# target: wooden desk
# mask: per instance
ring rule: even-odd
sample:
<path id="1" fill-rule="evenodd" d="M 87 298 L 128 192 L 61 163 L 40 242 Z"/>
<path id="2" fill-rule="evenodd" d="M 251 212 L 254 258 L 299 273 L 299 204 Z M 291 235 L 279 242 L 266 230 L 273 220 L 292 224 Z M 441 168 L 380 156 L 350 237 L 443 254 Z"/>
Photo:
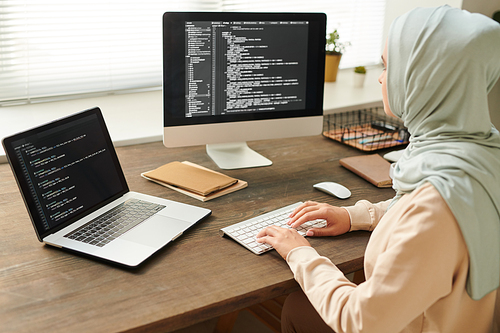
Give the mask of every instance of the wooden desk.
<path id="1" fill-rule="evenodd" d="M 219 236 L 217 231 L 223 227 L 297 201 L 313 200 L 326 202 L 336 205 L 350 205 L 363 198 L 378 201 L 393 197 L 393 189 L 378 189 L 340 166 L 338 160 L 342 157 L 362 154 L 356 150 L 320 136 L 301 138 L 250 142 L 249 146 L 275 162 L 270 167 L 224 171 L 228 175 L 248 181 L 248 188 L 205 203 L 196 200 L 142 179 L 140 173 L 169 162 L 187 160 L 218 171 L 216 166 L 207 155 L 204 147 L 165 149 L 160 142 L 119 148 L 117 150 L 131 190 L 205 207 L 213 211 L 212 215 L 155 255 L 136 271 L 128 271 L 39 244 L 8 164 L 0 164 L 0 330 L 10 332 L 96 332 L 129 331 L 167 332 L 184 327 L 265 301 L 298 289 L 298 285 L 284 260 L 274 250 L 258 257 L 233 241 Z M 354 232 L 335 238 L 309 238 L 310 242 L 321 254 L 331 258 L 345 274 L 362 268 L 364 252 L 369 236 L 369 232 Z M 352 198 L 342 201 L 313 189 L 312 184 L 330 180 L 342 183 L 352 190 Z"/>

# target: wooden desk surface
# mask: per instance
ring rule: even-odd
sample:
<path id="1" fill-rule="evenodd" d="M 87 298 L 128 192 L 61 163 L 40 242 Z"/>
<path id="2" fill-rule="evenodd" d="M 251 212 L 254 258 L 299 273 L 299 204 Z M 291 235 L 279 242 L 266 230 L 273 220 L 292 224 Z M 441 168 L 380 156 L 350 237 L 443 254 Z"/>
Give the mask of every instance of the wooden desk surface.
<path id="1" fill-rule="evenodd" d="M 140 173 L 172 161 L 190 161 L 215 170 L 219 170 L 205 152 L 205 147 L 166 149 L 160 142 L 148 144 L 117 148 L 118 154 L 131 190 L 209 208 L 213 213 L 174 242 L 160 251 L 137 270 L 129 271 L 39 244 L 8 164 L 0 164 L 0 331 L 31 332 L 35 331 L 92 332 L 129 331 L 167 332 L 184 327 L 267 300 L 298 289 L 298 285 L 284 260 L 274 250 L 258 257 L 231 240 L 218 236 L 218 229 L 256 215 L 299 201 L 312 200 L 326 202 L 336 205 L 352 205 L 358 200 L 366 198 L 375 202 L 393 197 L 393 189 L 378 189 L 340 166 L 338 160 L 342 157 L 363 154 L 356 150 L 320 136 L 301 138 L 250 142 L 249 146 L 274 161 L 271 167 L 222 171 L 228 175 L 248 181 L 248 188 L 204 203 L 155 184 L 140 177 Z M 364 252 L 369 236 L 369 232 L 354 232 L 334 238 L 308 238 L 320 254 L 331 258 L 345 274 L 362 268 Z M 338 181 L 352 190 L 352 198 L 342 201 L 313 189 L 312 185 L 322 181 Z"/>

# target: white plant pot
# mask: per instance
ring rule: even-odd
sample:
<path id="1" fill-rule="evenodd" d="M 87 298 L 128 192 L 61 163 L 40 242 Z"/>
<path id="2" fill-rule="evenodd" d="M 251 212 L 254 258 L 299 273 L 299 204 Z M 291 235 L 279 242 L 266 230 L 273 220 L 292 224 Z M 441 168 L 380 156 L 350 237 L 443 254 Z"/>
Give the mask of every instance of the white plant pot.
<path id="1" fill-rule="evenodd" d="M 367 74 L 355 73 L 354 71 L 353 76 L 353 85 L 355 88 L 359 88 L 363 87 L 366 75 Z"/>

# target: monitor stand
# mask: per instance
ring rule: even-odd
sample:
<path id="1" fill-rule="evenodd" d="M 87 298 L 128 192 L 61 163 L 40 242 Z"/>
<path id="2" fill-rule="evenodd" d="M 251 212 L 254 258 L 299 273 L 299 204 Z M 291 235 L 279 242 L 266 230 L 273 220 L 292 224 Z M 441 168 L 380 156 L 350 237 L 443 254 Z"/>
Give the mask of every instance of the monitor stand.
<path id="1" fill-rule="evenodd" d="M 238 143 L 208 144 L 206 146 L 207 153 L 218 166 L 222 169 L 235 169 L 257 167 L 268 166 L 272 165 L 272 161 L 271 161 L 253 150 L 249 148 L 246 142 L 240 142 Z"/>

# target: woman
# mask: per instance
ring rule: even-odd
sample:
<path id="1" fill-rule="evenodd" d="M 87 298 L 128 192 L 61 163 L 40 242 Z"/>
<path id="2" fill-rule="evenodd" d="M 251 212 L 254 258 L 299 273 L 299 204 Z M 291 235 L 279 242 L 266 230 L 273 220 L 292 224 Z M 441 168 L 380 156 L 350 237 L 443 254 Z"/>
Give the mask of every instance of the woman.
<path id="1" fill-rule="evenodd" d="M 290 225 L 296 227 L 308 220 L 324 217 L 329 224 L 322 230 L 310 230 L 308 236 L 333 236 L 352 230 L 374 230 L 367 246 L 364 266 L 366 281 L 358 286 L 350 282 L 329 259 L 320 256 L 303 237 L 293 230 L 269 227 L 258 233 L 258 241 L 271 244 L 287 261 L 303 291 L 289 295 L 284 307 L 282 318 L 283 331 L 312 332 L 489 332 L 493 322 L 496 292 L 500 277 L 500 134 L 490 123 L 487 95 L 500 75 L 500 25 L 484 16 L 444 6 L 436 8 L 418 8 L 396 19 L 392 25 L 382 58 L 386 68 L 378 80 L 382 85 L 384 108 L 386 114 L 402 118 L 411 135 L 410 143 L 394 169 L 393 182 L 396 193 L 395 199 L 375 204 L 362 200 L 354 206 L 342 208 L 311 202 L 301 205 L 291 215 Z"/>

